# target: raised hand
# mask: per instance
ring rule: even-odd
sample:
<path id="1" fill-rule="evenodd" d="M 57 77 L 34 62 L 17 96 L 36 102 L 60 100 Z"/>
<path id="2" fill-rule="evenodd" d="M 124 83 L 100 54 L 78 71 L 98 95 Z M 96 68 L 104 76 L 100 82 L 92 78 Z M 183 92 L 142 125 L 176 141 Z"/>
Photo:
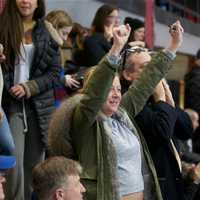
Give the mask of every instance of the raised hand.
<path id="1" fill-rule="evenodd" d="M 184 30 L 182 26 L 181 25 L 180 21 L 179 20 L 177 21 L 173 24 L 170 26 L 170 30 L 169 31 L 171 36 L 170 43 L 168 49 L 173 52 L 176 53 L 176 52 L 178 48 L 181 44 L 183 40 L 183 36 Z"/>
<path id="2" fill-rule="evenodd" d="M 162 84 L 165 91 L 165 94 L 166 102 L 172 106 L 173 107 L 175 107 L 175 103 L 170 89 L 168 84 L 164 78 L 162 81 Z"/>
<path id="3" fill-rule="evenodd" d="M 110 51 L 110 54 L 117 56 L 119 56 L 120 53 L 127 41 L 130 34 L 131 29 L 129 25 L 128 24 L 126 25 L 121 25 L 117 27 L 114 27 L 113 30 L 113 45 Z"/>

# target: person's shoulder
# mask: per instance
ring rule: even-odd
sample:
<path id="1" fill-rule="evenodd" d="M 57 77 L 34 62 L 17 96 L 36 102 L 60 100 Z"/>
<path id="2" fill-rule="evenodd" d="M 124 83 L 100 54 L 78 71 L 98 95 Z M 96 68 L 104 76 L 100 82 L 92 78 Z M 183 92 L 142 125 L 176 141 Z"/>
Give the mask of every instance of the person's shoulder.
<path id="1" fill-rule="evenodd" d="M 40 19 L 39 18 L 36 22 L 34 29 L 33 28 L 33 33 L 34 37 L 39 38 L 40 38 L 40 39 L 45 37 L 46 38 L 48 37 L 49 33 L 46 27 L 45 28 L 44 20 Z"/>
<path id="2" fill-rule="evenodd" d="M 59 43 L 54 39 L 56 38 L 53 38 L 53 34 L 50 32 L 50 28 L 48 30 L 45 20 L 41 19 L 39 20 L 37 20 L 36 25 L 33 32 L 33 35 L 35 43 L 43 44 L 44 43 L 48 43 L 48 46 L 52 48 L 50 49 L 55 49 L 57 51 L 59 47 Z M 50 25 L 48 26 L 50 27 Z"/>
<path id="3" fill-rule="evenodd" d="M 105 40 L 105 38 L 103 34 L 104 33 L 93 33 L 93 34 L 87 37 L 86 37 L 85 41 L 88 42 L 94 42 L 101 41 L 101 42 Z"/>
<path id="4" fill-rule="evenodd" d="M 44 24 L 50 35 L 56 43 L 60 46 L 64 45 L 63 44 L 63 40 L 62 39 L 59 35 L 57 31 L 50 22 L 49 22 L 45 20 L 44 19 Z"/>

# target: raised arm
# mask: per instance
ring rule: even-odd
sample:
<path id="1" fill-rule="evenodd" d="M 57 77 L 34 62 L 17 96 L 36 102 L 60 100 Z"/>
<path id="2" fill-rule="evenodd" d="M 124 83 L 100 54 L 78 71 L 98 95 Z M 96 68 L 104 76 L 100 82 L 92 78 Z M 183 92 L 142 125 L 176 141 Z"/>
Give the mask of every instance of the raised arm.
<path id="1" fill-rule="evenodd" d="M 76 124 L 90 126 L 94 122 L 99 111 L 101 110 L 102 106 L 106 99 L 114 78 L 119 66 L 117 61 L 119 60 L 119 56 L 122 49 L 128 38 L 130 32 L 130 28 L 129 25 L 123 26 L 125 25 L 123 25 L 113 29 L 113 34 L 114 42 L 112 47 L 107 56 L 103 58 L 101 62 L 95 68 L 95 69 L 90 76 L 89 80 L 87 80 L 84 86 L 84 90 L 83 92 L 84 96 L 80 103 L 77 107 L 74 114 L 75 122 Z"/>
<path id="2" fill-rule="evenodd" d="M 173 29 L 170 31 L 171 37 L 169 44 L 169 46 L 161 52 L 154 56 L 151 61 L 145 68 L 138 80 L 134 81 L 134 82 L 127 92 L 123 95 L 122 104 L 122 105 L 127 111 L 131 117 L 133 117 L 142 109 L 150 95 L 151 95 L 155 87 L 162 78 L 164 77 L 171 67 L 171 62 L 174 58 L 176 52 L 182 41 L 183 29 L 179 21 L 178 21 L 172 26 L 177 28 L 175 29 L 177 30 Z"/>

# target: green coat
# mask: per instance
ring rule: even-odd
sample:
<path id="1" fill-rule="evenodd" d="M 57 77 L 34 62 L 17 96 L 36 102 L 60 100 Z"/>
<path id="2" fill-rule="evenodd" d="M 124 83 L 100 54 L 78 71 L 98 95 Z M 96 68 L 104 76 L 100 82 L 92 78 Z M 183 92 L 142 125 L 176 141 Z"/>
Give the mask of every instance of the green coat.
<path id="1" fill-rule="evenodd" d="M 62 105 L 59 111 L 63 113 L 62 117 L 66 119 L 63 122 L 63 127 L 68 124 L 68 131 L 63 130 L 63 133 L 54 132 L 54 134 L 50 133 L 50 149 L 56 154 L 67 155 L 66 150 L 66 136 L 69 132 L 72 139 L 73 148 L 75 149 L 76 158 L 81 164 L 83 168 L 83 172 L 81 178 L 85 182 L 87 191 L 87 200 L 119 200 L 118 181 L 117 182 L 116 169 L 117 165 L 116 160 L 116 153 L 113 144 L 109 135 L 112 131 L 107 122 L 107 117 L 103 114 L 100 111 L 106 99 L 119 66 L 109 64 L 106 56 L 96 68 L 84 90 L 83 95 L 77 99 L 77 95 L 67 101 L 68 109 L 65 102 L 63 108 Z M 157 198 L 157 200 L 162 200 L 161 194 L 154 166 L 146 144 L 141 133 L 135 128 L 134 117 L 142 108 L 158 83 L 170 69 L 170 59 L 165 53 L 161 52 L 153 58 L 150 64 L 146 67 L 139 80 L 134 82 L 134 83 L 126 93 L 122 96 L 121 106 L 116 114 L 122 119 L 126 124 L 139 138 L 142 148 L 143 157 L 148 166 L 155 185 L 154 186 Z M 71 118 L 65 114 L 70 107 Z M 52 126 L 56 131 L 55 121 Z M 53 118 L 59 119 L 59 115 Z M 62 126 L 61 122 L 59 126 Z"/>

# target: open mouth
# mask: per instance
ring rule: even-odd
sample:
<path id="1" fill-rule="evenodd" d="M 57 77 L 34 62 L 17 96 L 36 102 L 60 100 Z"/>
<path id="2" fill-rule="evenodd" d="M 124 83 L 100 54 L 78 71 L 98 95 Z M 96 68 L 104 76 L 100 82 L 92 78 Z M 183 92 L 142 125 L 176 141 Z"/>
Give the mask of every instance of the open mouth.
<path id="1" fill-rule="evenodd" d="M 119 103 L 119 101 L 110 101 L 108 102 L 112 105 L 118 105 Z"/>

